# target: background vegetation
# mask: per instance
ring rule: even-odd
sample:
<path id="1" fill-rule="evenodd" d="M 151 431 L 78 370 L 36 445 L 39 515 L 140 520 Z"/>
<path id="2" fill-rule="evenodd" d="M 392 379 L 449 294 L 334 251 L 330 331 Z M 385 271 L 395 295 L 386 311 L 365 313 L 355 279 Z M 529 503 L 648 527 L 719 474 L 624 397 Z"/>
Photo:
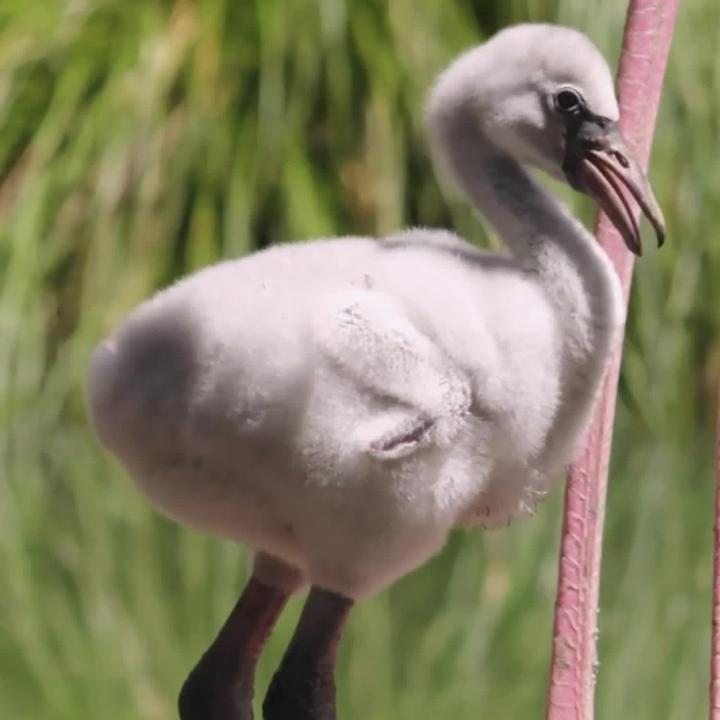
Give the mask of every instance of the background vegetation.
<path id="1" fill-rule="evenodd" d="M 0 0 L 0 716 L 17 720 L 173 718 L 176 689 L 233 604 L 246 573 L 243 549 L 181 529 L 153 514 L 113 462 L 101 454 L 88 429 L 82 391 L 88 352 L 128 309 L 157 287 L 220 257 L 235 256 L 275 241 L 352 232 L 384 233 L 406 224 L 453 225 L 469 238 L 487 241 L 468 209 L 448 202 L 439 190 L 426 154 L 421 107 L 427 83 L 454 54 L 507 23 L 528 19 L 564 22 L 586 30 L 614 62 L 619 50 L 625 3 L 588 0 L 102 0 Z M 720 222 L 720 4 L 713 0 L 683 0 L 658 131 L 651 174 L 670 226 L 668 248 L 638 263 L 630 316 L 609 501 L 602 599 L 598 715 L 602 720 L 685 720 L 704 716 L 709 636 L 714 396 L 720 371 L 720 245 L 715 238 Z M 562 496 L 560 486 L 535 517 L 501 532 L 455 536 L 442 556 L 355 612 L 344 644 L 340 672 L 342 719 L 392 720 L 543 717 Z M 275 634 L 259 672 L 260 697 L 298 615 L 295 602 Z"/>

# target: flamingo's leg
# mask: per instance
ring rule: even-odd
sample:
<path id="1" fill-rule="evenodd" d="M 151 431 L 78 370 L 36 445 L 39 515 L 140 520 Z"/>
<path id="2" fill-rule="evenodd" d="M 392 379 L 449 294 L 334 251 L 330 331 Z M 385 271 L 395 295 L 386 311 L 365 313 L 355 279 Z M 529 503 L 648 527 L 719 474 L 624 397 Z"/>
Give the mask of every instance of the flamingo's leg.
<path id="1" fill-rule="evenodd" d="M 255 570 L 229 617 L 216 638 L 186 679 L 179 696 L 179 712 L 181 720 L 253 720 L 252 706 L 255 668 L 260 654 L 290 594 L 302 580 L 300 573 L 273 559 L 261 555 L 256 559 Z M 276 572 L 268 574 L 267 567 L 276 570 L 284 568 L 287 582 L 268 584 L 268 578 L 275 580 Z"/>
<path id="2" fill-rule="evenodd" d="M 294 635 L 279 669 L 274 676 L 264 702 L 263 709 L 265 720 L 336 720 L 334 669 L 340 637 L 353 601 L 335 593 L 313 586 Z"/>

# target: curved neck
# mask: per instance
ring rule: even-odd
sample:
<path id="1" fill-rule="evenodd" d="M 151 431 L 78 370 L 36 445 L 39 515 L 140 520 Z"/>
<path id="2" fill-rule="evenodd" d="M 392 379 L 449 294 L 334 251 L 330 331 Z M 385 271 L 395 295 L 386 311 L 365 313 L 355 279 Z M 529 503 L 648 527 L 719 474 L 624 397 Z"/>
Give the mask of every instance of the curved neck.
<path id="1" fill-rule="evenodd" d="M 476 121 L 464 119 L 462 110 L 454 114 L 432 118 L 434 138 L 457 182 L 478 209 L 491 223 L 522 268 L 541 285 L 556 314 L 560 347 L 562 397 L 569 402 L 561 402 L 553 430 L 548 437 L 540 464 L 571 454 L 578 433 L 585 423 L 602 380 L 605 366 L 623 323 L 624 305 L 620 283 L 610 260 L 588 231 L 544 188 L 520 166 L 516 160 L 494 145 L 481 132 Z"/>
<path id="2" fill-rule="evenodd" d="M 548 245 L 560 246 L 569 252 L 592 243 L 592 238 L 585 228 L 541 185 L 512 157 L 492 143 L 480 130 L 477 120 L 458 108 L 455 112 L 442 118 L 435 128 L 437 141 L 448 166 L 463 191 L 494 228 L 506 245 L 517 258 L 530 264 L 541 260 Z"/>
<path id="3" fill-rule="evenodd" d="M 557 312 L 566 319 L 566 330 L 583 334 L 589 351 L 603 350 L 609 340 L 602 331 L 598 337 L 595 331 L 605 327 L 614 327 L 622 322 L 623 303 L 618 280 L 612 264 L 586 228 L 512 157 L 492 143 L 481 131 L 477 121 L 457 106 L 453 112 L 434 118 L 433 127 L 435 139 L 450 170 L 463 191 L 494 228 L 523 269 L 537 276 Z"/>

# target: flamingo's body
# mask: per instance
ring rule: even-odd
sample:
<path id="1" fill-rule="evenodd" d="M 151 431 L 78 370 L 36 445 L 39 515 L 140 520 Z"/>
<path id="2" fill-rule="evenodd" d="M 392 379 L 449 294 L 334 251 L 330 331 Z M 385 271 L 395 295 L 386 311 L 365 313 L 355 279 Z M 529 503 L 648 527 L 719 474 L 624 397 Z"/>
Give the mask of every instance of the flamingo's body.
<path id="1" fill-rule="evenodd" d="M 440 547 L 449 529 L 461 523 L 497 523 L 532 505 L 567 458 L 548 444 L 562 419 L 574 431 L 560 443 L 565 451 L 582 428 L 596 384 L 589 376 L 597 363 L 588 345 L 577 363 L 563 365 L 563 326 L 541 286 L 514 262 L 486 255 L 447 233 L 417 230 L 385 240 L 346 239 L 285 246 L 209 268 L 164 291 L 136 311 L 112 340 L 102 345 L 94 358 L 91 386 L 99 435 L 126 465 L 148 498 L 170 515 L 197 528 L 240 540 L 297 568 L 314 583 L 352 597 L 373 592 L 407 572 Z M 560 397 L 561 386 L 572 382 L 584 391 L 571 395 L 572 409 Z M 609 333 L 621 323 L 620 303 L 605 321 Z M 615 275 L 607 270 L 607 292 L 615 292 Z"/>
<path id="2" fill-rule="evenodd" d="M 613 171 L 659 224 L 642 181 L 614 130 L 617 107 L 607 66 L 590 42 L 577 32 L 549 26 L 521 26 L 462 56 L 439 80 L 428 104 L 431 136 L 442 162 L 511 248 L 511 256 L 485 254 L 448 232 L 415 229 L 384 239 L 346 238 L 283 246 L 206 269 L 165 290 L 140 307 L 93 356 L 89 391 L 94 421 L 102 442 L 123 462 L 147 497 L 167 514 L 194 527 L 245 542 L 258 552 L 254 580 L 287 594 L 305 581 L 337 597 L 356 598 L 379 590 L 438 551 L 452 527 L 471 524 L 494 525 L 532 507 L 569 458 L 583 430 L 623 315 L 620 287 L 609 260 L 589 235 L 518 163 L 525 162 L 562 176 L 596 196 L 621 228 L 630 247 L 638 249 L 639 237 L 612 193 Z M 581 96 L 583 113 L 572 109 L 573 92 Z M 533 67 L 530 81 L 521 74 Z"/>

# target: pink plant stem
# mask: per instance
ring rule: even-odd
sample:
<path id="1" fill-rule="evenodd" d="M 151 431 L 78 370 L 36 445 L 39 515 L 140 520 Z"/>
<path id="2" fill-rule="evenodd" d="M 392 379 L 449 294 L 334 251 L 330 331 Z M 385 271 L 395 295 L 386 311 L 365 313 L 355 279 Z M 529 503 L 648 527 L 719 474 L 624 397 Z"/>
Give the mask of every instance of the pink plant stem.
<path id="1" fill-rule="evenodd" d="M 714 567 L 712 617 L 710 695 L 710 720 L 720 720 L 720 396 L 718 402 L 718 412 L 716 450 L 715 458 L 716 462 L 716 486 L 714 536 Z"/>
<path id="2" fill-rule="evenodd" d="M 591 720 L 594 716 L 594 695 L 597 660 L 597 616 L 603 528 L 610 454 L 621 353 L 619 346 L 610 361 L 601 395 L 580 457 L 570 470 L 565 495 L 565 508 L 560 555 L 547 720 Z M 621 115 L 621 129 L 642 165 L 647 165 L 679 0 L 630 0 L 617 83 Z M 617 268 L 627 302 L 634 261 L 606 216 L 600 216 L 596 235 Z"/>

